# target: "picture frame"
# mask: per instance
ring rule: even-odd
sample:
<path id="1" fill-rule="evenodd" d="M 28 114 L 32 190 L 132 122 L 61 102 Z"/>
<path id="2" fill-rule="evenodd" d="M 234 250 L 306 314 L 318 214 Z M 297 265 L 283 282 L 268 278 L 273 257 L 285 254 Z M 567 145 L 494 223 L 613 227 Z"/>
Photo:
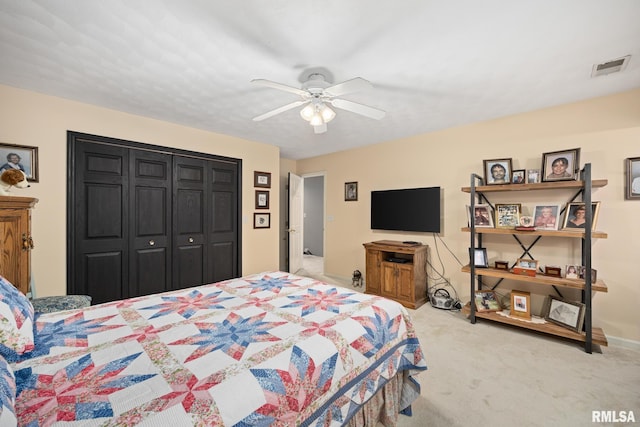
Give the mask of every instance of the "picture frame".
<path id="1" fill-rule="evenodd" d="M 470 260 L 470 264 L 472 261 L 476 268 L 488 268 L 488 261 L 486 248 L 469 248 Z"/>
<path id="2" fill-rule="evenodd" d="M 19 169 L 24 172 L 29 182 L 38 182 L 38 147 L 20 145 L 12 144 L 0 143 L 0 173 L 9 168 Z"/>
<path id="3" fill-rule="evenodd" d="M 488 290 L 475 291 L 474 300 L 476 307 L 476 312 L 492 312 L 501 311 L 502 308 L 495 292 Z"/>
<path id="4" fill-rule="evenodd" d="M 495 204 L 495 211 L 496 221 L 495 219 L 496 228 L 514 228 L 520 226 L 520 220 L 521 204 L 517 203 L 513 203 L 509 204 Z"/>
<path id="5" fill-rule="evenodd" d="M 358 199 L 358 183 L 356 182 L 346 182 L 345 185 L 345 189 L 344 200 L 347 201 L 357 201 Z"/>
<path id="6" fill-rule="evenodd" d="M 270 228 L 270 213 L 254 213 L 254 223 L 253 228 L 255 229 Z"/>
<path id="7" fill-rule="evenodd" d="M 549 295 L 546 299 L 543 308 L 543 316 L 545 320 L 569 329 L 575 332 L 581 332 L 583 326 L 585 311 L 585 305 L 579 302 L 572 302 Z"/>
<path id="8" fill-rule="evenodd" d="M 527 172 L 526 179 L 526 183 L 531 184 L 538 183 L 542 182 L 540 180 L 540 170 L 538 169 L 528 169 Z"/>
<path id="9" fill-rule="evenodd" d="M 640 157 L 636 157 L 632 158 L 626 158 L 626 174 L 625 197 L 626 200 L 640 200 Z"/>
<path id="10" fill-rule="evenodd" d="M 497 159 L 483 160 L 484 180 L 486 185 L 507 184 L 511 184 L 512 162 L 512 158 L 504 158 L 502 159 Z"/>
<path id="11" fill-rule="evenodd" d="M 533 229 L 534 222 L 534 218 L 531 216 L 525 215 L 521 215 L 520 218 L 520 227 L 523 228 L 529 229 Z"/>
<path id="12" fill-rule="evenodd" d="M 545 266 L 545 270 L 544 275 L 546 276 L 553 277 L 562 278 L 562 268 L 557 266 Z"/>
<path id="13" fill-rule="evenodd" d="M 470 228 L 472 217 L 475 228 L 494 228 L 493 214 L 490 204 L 475 204 L 474 207 L 474 213 L 472 216 L 471 210 L 471 206 L 467 205 L 467 213 L 468 225 Z"/>
<path id="14" fill-rule="evenodd" d="M 564 230 L 570 230 L 579 231 L 584 230 L 585 226 L 586 211 L 584 202 L 571 202 L 566 205 L 562 228 Z M 592 202 L 592 231 L 596 231 L 597 220 L 600 207 L 600 201 Z"/>
<path id="15" fill-rule="evenodd" d="M 525 175 L 525 170 L 523 169 L 519 169 L 517 170 L 513 170 L 511 179 L 511 183 L 516 184 L 524 184 L 526 180 Z"/>
<path id="16" fill-rule="evenodd" d="M 570 279 L 579 279 L 579 274 L 580 266 L 578 265 L 566 265 L 565 274 L 565 278 Z"/>
<path id="17" fill-rule="evenodd" d="M 544 204 L 546 205 L 536 205 L 534 209 L 534 215 L 533 226 L 538 230 L 558 230 L 560 222 L 560 205 Z"/>
<path id="18" fill-rule="evenodd" d="M 509 270 L 509 266 L 507 261 L 495 261 L 495 266 L 494 268 L 498 270 L 503 270 L 507 271 Z"/>
<path id="19" fill-rule="evenodd" d="M 565 150 L 543 153 L 542 166 L 542 181 L 547 182 L 555 181 L 576 180 L 578 179 L 579 171 L 580 169 L 579 164 L 580 148 L 574 148 Z"/>
<path id="20" fill-rule="evenodd" d="M 269 191 L 263 190 L 256 190 L 255 193 L 255 209 L 269 209 L 269 203 L 270 195 Z"/>
<path id="21" fill-rule="evenodd" d="M 511 290 L 511 297 L 510 316 L 529 320 L 531 317 L 531 299 L 530 292 L 519 291 L 517 290 Z"/>
<path id="22" fill-rule="evenodd" d="M 254 171 L 254 187 L 271 188 L 271 173 L 268 172 Z"/>
<path id="23" fill-rule="evenodd" d="M 586 280 L 585 276 L 586 268 L 585 266 L 578 266 L 578 278 L 584 280 Z M 591 283 L 594 284 L 597 280 L 597 270 L 592 268 L 591 271 Z"/>

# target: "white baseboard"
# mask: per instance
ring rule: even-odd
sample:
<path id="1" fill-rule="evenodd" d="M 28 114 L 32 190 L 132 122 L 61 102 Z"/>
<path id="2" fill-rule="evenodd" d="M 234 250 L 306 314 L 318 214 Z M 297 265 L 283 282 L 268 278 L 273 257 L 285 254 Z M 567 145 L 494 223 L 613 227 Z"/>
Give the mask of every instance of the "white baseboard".
<path id="1" fill-rule="evenodd" d="M 606 336 L 609 346 L 614 346 L 621 347 L 637 351 L 640 351 L 640 341 L 631 340 L 618 337 Z"/>

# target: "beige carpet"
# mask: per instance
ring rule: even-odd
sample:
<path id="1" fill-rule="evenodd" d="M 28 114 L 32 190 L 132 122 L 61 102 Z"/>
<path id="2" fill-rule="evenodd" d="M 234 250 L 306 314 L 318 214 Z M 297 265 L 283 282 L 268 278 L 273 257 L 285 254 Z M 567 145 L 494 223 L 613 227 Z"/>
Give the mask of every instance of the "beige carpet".
<path id="1" fill-rule="evenodd" d="M 421 396 L 413 405 L 413 417 L 400 416 L 398 427 L 459 426 L 586 426 L 614 424 L 592 423 L 592 411 L 600 410 L 617 411 L 634 411 L 636 422 L 640 424 L 640 352 L 620 347 L 594 347 L 594 354 L 586 354 L 582 346 L 576 343 L 525 331 L 481 319 L 473 326 L 461 313 L 436 309 L 427 304 L 416 310 L 409 310 L 426 358 L 428 370 L 419 374 L 418 379 L 422 387 Z M 307 271 L 306 267 L 296 273 L 350 288 L 350 280 L 338 279 Z"/>

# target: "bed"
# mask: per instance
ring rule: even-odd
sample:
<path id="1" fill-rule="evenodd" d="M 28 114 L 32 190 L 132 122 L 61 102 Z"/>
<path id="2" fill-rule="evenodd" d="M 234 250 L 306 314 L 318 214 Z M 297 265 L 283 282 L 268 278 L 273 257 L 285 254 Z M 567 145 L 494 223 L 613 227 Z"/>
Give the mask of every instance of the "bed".
<path id="1" fill-rule="evenodd" d="M 102 304 L 80 309 L 35 315 L 27 299 L 1 277 L 0 322 L 0 425 L 39 426 L 61 425 L 76 426 L 112 425 L 191 426 L 323 426 L 395 424 L 399 413 L 410 414 L 411 403 L 421 392 L 414 375 L 428 368 L 407 311 L 397 302 L 283 272 L 267 272 L 207 285 Z"/>

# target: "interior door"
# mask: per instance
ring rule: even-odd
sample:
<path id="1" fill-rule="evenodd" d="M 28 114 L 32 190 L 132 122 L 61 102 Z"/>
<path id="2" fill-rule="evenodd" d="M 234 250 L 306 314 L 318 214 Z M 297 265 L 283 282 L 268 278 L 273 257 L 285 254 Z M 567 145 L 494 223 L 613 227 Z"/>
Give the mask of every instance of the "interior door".
<path id="1" fill-rule="evenodd" d="M 288 216 L 289 254 L 289 272 L 294 273 L 303 268 L 303 235 L 302 231 L 303 219 L 303 193 L 304 187 L 303 182 L 303 178 L 292 173 L 289 173 L 288 178 L 289 198 L 288 202 L 289 208 Z"/>

